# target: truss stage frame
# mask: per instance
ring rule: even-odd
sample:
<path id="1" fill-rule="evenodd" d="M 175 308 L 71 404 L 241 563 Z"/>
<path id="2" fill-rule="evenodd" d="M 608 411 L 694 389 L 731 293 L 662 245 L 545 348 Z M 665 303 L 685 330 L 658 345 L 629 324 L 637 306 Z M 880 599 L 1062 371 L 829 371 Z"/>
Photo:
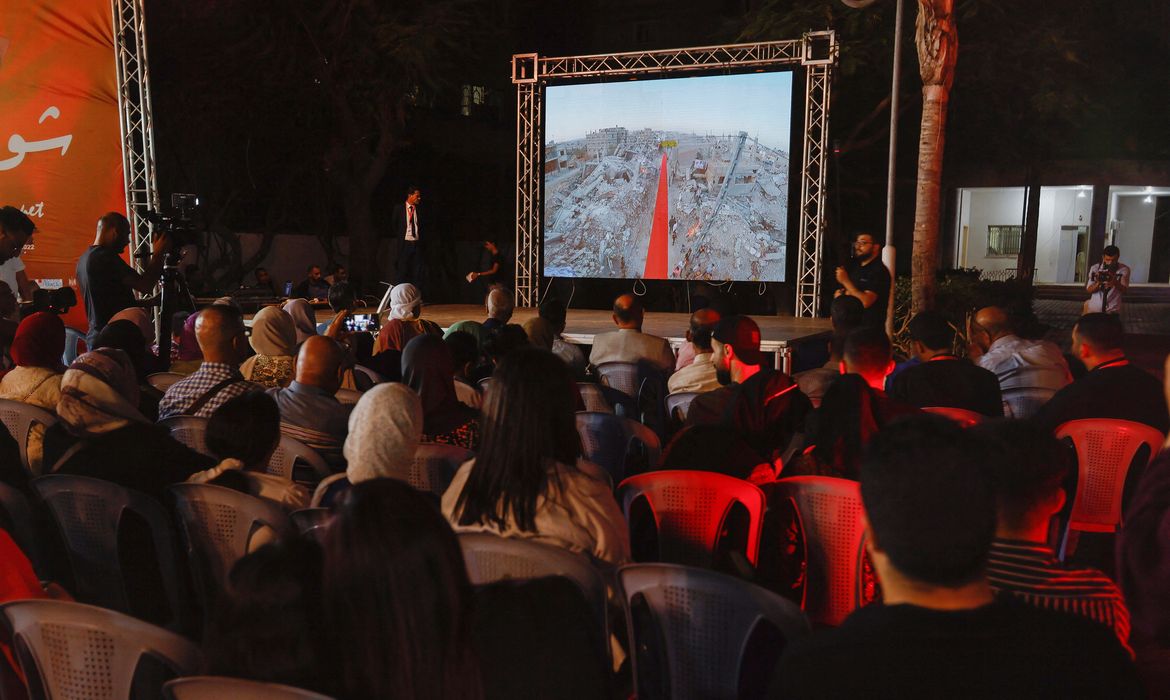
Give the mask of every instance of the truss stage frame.
<path id="1" fill-rule="evenodd" d="M 828 125 L 832 73 L 838 62 L 839 46 L 833 30 L 810 32 L 795 40 L 678 49 L 562 57 L 542 57 L 534 52 L 512 56 L 512 80 L 517 90 L 516 216 L 515 261 L 516 303 L 529 308 L 539 302 L 541 245 L 541 201 L 543 181 L 543 86 L 556 81 L 589 77 L 617 77 L 651 74 L 669 74 L 718 69 L 760 68 L 799 65 L 805 68 L 804 129 L 802 147 L 799 231 L 797 238 L 796 317 L 816 317 L 821 293 L 821 266 L 825 225 Z"/>

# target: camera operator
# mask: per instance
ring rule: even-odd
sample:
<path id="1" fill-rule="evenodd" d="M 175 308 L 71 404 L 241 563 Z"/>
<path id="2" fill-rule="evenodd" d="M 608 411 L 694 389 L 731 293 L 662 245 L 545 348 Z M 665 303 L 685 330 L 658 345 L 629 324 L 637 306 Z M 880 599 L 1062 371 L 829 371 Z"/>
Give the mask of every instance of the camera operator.
<path id="1" fill-rule="evenodd" d="M 145 271 L 140 274 L 121 258 L 130 240 L 130 224 L 124 215 L 111 211 L 99 219 L 94 244 L 83 253 L 77 264 L 76 276 L 84 298 L 89 327 L 86 339 L 88 347 L 92 347 L 98 332 L 108 323 L 110 318 L 123 309 L 137 305 L 132 292 L 150 293 L 157 283 L 163 270 L 165 253 L 169 250 L 169 237 L 165 234 L 156 236 L 152 243 L 152 254 Z"/>
<path id="2" fill-rule="evenodd" d="M 1121 310 L 1122 297 L 1127 290 L 1130 282 L 1130 267 L 1119 262 L 1119 248 L 1111 244 L 1103 249 L 1101 262 L 1093 265 L 1089 272 L 1089 281 L 1085 288 L 1091 295 L 1084 305 L 1084 313 L 1101 312 L 1119 314 Z"/>

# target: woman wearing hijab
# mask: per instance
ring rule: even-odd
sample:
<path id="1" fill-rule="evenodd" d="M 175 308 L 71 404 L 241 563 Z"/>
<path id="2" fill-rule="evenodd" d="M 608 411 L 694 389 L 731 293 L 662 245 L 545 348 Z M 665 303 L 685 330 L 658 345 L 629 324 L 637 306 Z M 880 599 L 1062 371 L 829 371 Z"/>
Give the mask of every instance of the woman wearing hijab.
<path id="1" fill-rule="evenodd" d="M 556 335 L 554 328 L 547 320 L 539 317 L 533 317 L 523 324 L 523 329 L 527 336 L 530 343 L 534 346 L 551 352 Z"/>
<path id="2" fill-rule="evenodd" d="M 61 359 L 65 344 L 65 326 L 58 315 L 48 312 L 37 312 L 25 318 L 18 326 L 10 351 L 15 366 L 0 379 L 0 398 L 25 403 L 54 412 L 60 397 L 60 385 L 64 369 Z M 38 423 L 31 427 L 26 446 L 28 459 L 34 474 L 40 474 L 43 468 L 43 443 L 45 427 Z"/>
<path id="3" fill-rule="evenodd" d="M 316 328 L 315 315 L 310 305 L 303 299 L 298 298 L 287 300 L 281 307 L 293 322 L 296 334 L 296 342 L 298 346 L 308 338 L 317 334 Z"/>
<path id="4" fill-rule="evenodd" d="M 61 383 L 61 397 L 57 406 L 58 423 L 45 431 L 45 463 L 56 465 L 56 473 L 81 475 L 107 480 L 163 500 L 167 486 L 184 481 L 214 463 L 211 458 L 193 451 L 174 439 L 166 427 L 151 423 L 138 409 L 139 389 L 133 364 L 125 352 L 111 348 L 102 348 L 82 355 L 67 369 Z"/>
<path id="5" fill-rule="evenodd" d="M 342 450 L 347 463 L 346 474 L 329 477 L 322 481 L 314 495 L 313 506 L 329 506 L 352 484 L 385 477 L 408 481 L 414 455 L 422 436 L 424 419 L 421 398 L 413 391 L 400 383 L 382 383 L 363 393 L 350 415 L 348 423 L 349 431 Z"/>
<path id="6" fill-rule="evenodd" d="M 196 337 L 195 328 L 199 313 L 197 312 L 189 315 L 183 324 L 178 344 L 178 349 L 175 360 L 170 365 L 171 372 L 187 375 L 197 371 L 203 362 L 203 354 Z"/>
<path id="7" fill-rule="evenodd" d="M 150 385 L 146 378 L 155 369 L 151 366 L 156 360 L 144 343 L 143 337 L 138 327 L 130 320 L 118 320 L 107 324 L 99 333 L 95 340 L 93 349 L 110 348 L 121 350 L 127 354 L 133 364 L 139 386 L 139 409 L 147 419 L 153 422 L 157 420 L 159 403 L 165 393 Z"/>
<path id="8" fill-rule="evenodd" d="M 442 329 L 432 321 L 420 318 L 422 303 L 421 293 L 413 284 L 404 283 L 393 287 L 390 293 L 389 319 L 380 329 L 374 350 L 375 355 L 387 350 L 393 350 L 402 352 L 412 338 L 425 334 L 442 335 Z"/>
<path id="9" fill-rule="evenodd" d="M 262 309 L 256 314 L 253 320 L 250 344 L 257 354 L 244 361 L 240 368 L 243 378 L 267 388 L 287 387 L 293 377 L 293 364 L 297 348 L 297 332 L 291 316 L 274 305 Z"/>
<path id="10" fill-rule="evenodd" d="M 124 320 L 133 323 L 139 330 L 143 337 L 147 349 L 150 354 L 154 354 L 153 347 L 156 341 L 156 331 L 151 315 L 146 309 L 139 307 L 130 307 L 120 311 L 110 318 L 110 323 Z"/>
<path id="11" fill-rule="evenodd" d="M 454 385 L 455 370 L 453 358 L 449 348 L 439 335 L 428 334 L 415 337 L 407 344 L 402 357 L 403 382 L 420 396 L 424 413 L 423 442 L 448 444 L 475 450 L 479 442 L 479 412 L 459 402 Z"/>

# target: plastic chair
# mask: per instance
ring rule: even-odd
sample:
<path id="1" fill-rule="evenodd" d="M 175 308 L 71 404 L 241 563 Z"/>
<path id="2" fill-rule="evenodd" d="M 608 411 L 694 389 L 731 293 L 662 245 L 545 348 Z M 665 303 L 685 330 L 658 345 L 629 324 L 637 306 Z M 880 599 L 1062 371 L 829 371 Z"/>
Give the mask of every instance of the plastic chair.
<path id="1" fill-rule="evenodd" d="M 235 562 L 251 550 L 254 536 L 264 528 L 269 528 L 278 540 L 295 537 L 296 533 L 287 515 L 274 503 L 226 488 L 205 484 L 182 483 L 170 486 L 169 491 L 176 497 L 176 510 L 188 552 L 191 567 L 203 605 L 205 615 L 212 611 L 215 599 L 221 591 Z"/>
<path id="2" fill-rule="evenodd" d="M 606 583 L 599 570 L 593 566 L 587 556 L 575 553 L 563 548 L 520 538 L 508 538 L 486 533 L 460 533 L 458 537 L 469 577 L 473 585 L 482 585 L 510 579 L 526 580 L 550 576 L 559 576 L 570 580 L 577 586 L 592 609 L 600 626 L 598 641 L 602 646 L 605 659 L 610 657 Z"/>
<path id="3" fill-rule="evenodd" d="M 356 372 L 364 375 L 374 384 L 384 383 L 387 380 L 378 373 L 373 370 L 361 365 L 355 365 L 353 369 Z"/>
<path id="4" fill-rule="evenodd" d="M 159 372 L 153 373 L 147 376 L 147 382 L 154 388 L 165 393 L 172 385 L 186 378 L 187 375 L 179 373 L 166 371 L 168 372 Z"/>
<path id="5" fill-rule="evenodd" d="M 208 418 L 191 416 L 173 416 L 158 422 L 170 429 L 172 437 L 193 450 L 202 454 L 211 455 L 206 445 L 206 435 Z"/>
<path id="6" fill-rule="evenodd" d="M 340 403 L 348 405 L 354 405 L 361 399 L 362 392 L 352 389 L 341 388 L 335 393 L 335 397 Z"/>
<path id="7" fill-rule="evenodd" d="M 587 412 L 606 413 L 612 414 L 614 412 L 613 408 L 605 397 L 600 387 L 594 383 L 584 382 L 577 382 L 577 388 Z"/>
<path id="8" fill-rule="evenodd" d="M 602 383 L 634 398 L 638 397 L 641 382 L 638 363 L 626 362 L 607 362 L 599 364 L 596 368 Z"/>
<path id="9" fill-rule="evenodd" d="M 301 535 L 311 537 L 321 542 L 330 520 L 331 516 L 329 508 L 312 507 L 294 511 L 289 516 L 292 524 Z"/>
<path id="10" fill-rule="evenodd" d="M 631 517 L 631 507 L 638 498 L 645 497 L 652 512 L 658 533 L 659 556 L 662 561 L 693 566 L 709 567 L 713 565 L 723 525 L 734 504 L 742 504 L 749 516 L 745 556 L 753 566 L 757 561 L 766 500 L 762 491 L 751 483 L 718 473 L 686 470 L 664 470 L 631 477 L 620 483 L 618 496 L 628 523 Z"/>
<path id="11" fill-rule="evenodd" d="M 170 677 L 187 675 L 196 672 L 201 664 L 201 655 L 197 646 L 186 639 L 166 630 L 117 612 L 84 604 L 52 600 L 22 600 L 0 606 L 0 614 L 13 634 L 16 656 L 27 679 L 32 698 L 130 698 L 136 671 L 144 656 L 164 665 Z M 160 689 L 155 687 L 152 692 L 143 692 L 142 697 L 157 697 Z"/>
<path id="12" fill-rule="evenodd" d="M 577 412 L 576 423 L 585 457 L 605 469 L 616 484 L 626 476 L 632 450 L 645 449 L 646 466 L 652 468 L 658 464 L 661 451 L 661 443 L 657 435 L 647 427 L 631 419 L 609 413 Z"/>
<path id="13" fill-rule="evenodd" d="M 170 681 L 163 686 L 162 695 L 165 700 L 223 700 L 227 698 L 234 700 L 332 700 L 327 696 L 290 686 L 233 678 L 205 676 L 193 676 Z"/>
<path id="14" fill-rule="evenodd" d="M 41 558 L 38 544 L 37 527 L 29 501 L 25 494 L 0 481 L 0 528 L 7 530 L 12 539 L 31 562 L 40 580 L 49 580 L 48 570 Z"/>
<path id="15" fill-rule="evenodd" d="M 74 361 L 81 352 L 81 346 L 85 346 L 86 342 L 86 333 L 70 327 L 66 327 L 66 341 L 62 359 L 63 364 L 67 367 Z"/>
<path id="16" fill-rule="evenodd" d="M 862 569 L 865 553 L 864 545 L 863 510 L 858 482 L 828 477 L 803 476 L 780 479 L 773 486 L 775 495 L 792 500 L 804 534 L 807 563 L 807 583 L 802 607 L 814 623 L 836 626 L 864 602 Z"/>
<path id="17" fill-rule="evenodd" d="M 785 644 L 809 634 L 809 622 L 795 604 L 767 590 L 733 577 L 706 570 L 667 564 L 643 564 L 623 567 L 618 573 L 630 636 L 635 683 L 640 697 L 650 688 L 663 688 L 661 696 L 682 700 L 697 698 L 705 700 L 737 699 L 745 696 L 739 685 L 743 664 L 752 640 L 763 624 L 772 627 Z M 647 648 L 658 651 L 665 668 L 658 669 L 661 677 L 654 677 L 654 665 L 648 664 Z M 649 615 L 640 615 L 635 611 L 644 606 Z"/>
<path id="18" fill-rule="evenodd" d="M 50 412 L 36 406 L 17 401 L 0 399 L 0 421 L 7 427 L 8 431 L 19 445 L 21 464 L 26 472 L 31 474 L 31 467 L 27 451 L 29 434 L 33 426 L 38 424 L 43 425 L 46 429 L 58 422 L 57 417 Z"/>
<path id="19" fill-rule="evenodd" d="M 700 394 L 697 392 L 680 392 L 667 395 L 665 401 L 667 415 L 672 418 L 675 418 L 675 411 L 680 412 L 676 419 L 680 422 L 685 422 L 690 403 Z"/>
<path id="20" fill-rule="evenodd" d="M 1070 531 L 1114 533 L 1122 520 L 1122 503 L 1127 478 L 1140 449 L 1145 444 L 1149 449 L 1138 468 L 1144 471 L 1144 467 L 1158 453 L 1164 438 L 1160 432 L 1146 424 L 1116 419 L 1081 419 L 1066 422 L 1057 427 L 1055 434 L 1058 438 L 1070 438 L 1077 453 L 1078 477 L 1075 497 L 1061 546 L 1061 559 L 1065 555 Z"/>
<path id="21" fill-rule="evenodd" d="M 292 481 L 316 482 L 334 473 L 320 454 L 307 445 L 282 433 L 279 443 L 270 458 L 266 468 L 266 473 Z M 313 473 L 311 478 L 297 478 L 297 462 L 302 462 L 310 468 Z"/>
<path id="22" fill-rule="evenodd" d="M 942 416 L 950 419 L 964 428 L 970 427 L 981 424 L 986 420 L 986 416 L 977 412 L 966 409 L 954 407 L 931 406 L 933 407 L 924 407 L 920 410 L 930 413 Z"/>
<path id="23" fill-rule="evenodd" d="M 169 515 L 158 502 L 146 495 L 104 480 L 72 475 L 48 475 L 32 480 L 32 487 L 47 507 L 61 534 L 75 585 L 74 593 L 78 600 L 133 615 L 139 615 L 127 588 L 127 574 L 122 568 L 124 551 L 118 534 L 127 511 L 141 518 L 149 531 L 169 613 L 168 618 L 150 621 L 172 629 L 180 628 L 181 621 L 181 587 L 173 529 Z"/>
<path id="24" fill-rule="evenodd" d="M 431 443 L 419 443 L 416 448 L 407 482 L 417 490 L 434 494 L 441 497 L 446 490 L 461 464 L 475 457 L 475 452 L 456 446 Z"/>

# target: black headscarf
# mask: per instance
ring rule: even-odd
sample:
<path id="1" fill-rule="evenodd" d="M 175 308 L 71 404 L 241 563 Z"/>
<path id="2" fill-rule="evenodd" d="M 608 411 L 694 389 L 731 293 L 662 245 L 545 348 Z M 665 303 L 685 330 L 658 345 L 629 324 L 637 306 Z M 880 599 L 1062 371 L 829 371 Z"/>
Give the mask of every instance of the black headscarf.
<path id="1" fill-rule="evenodd" d="M 424 334 L 415 337 L 408 342 L 402 353 L 401 366 L 403 381 L 421 397 L 424 415 L 423 433 L 427 435 L 439 435 L 453 431 L 477 416 L 477 412 L 459 403 L 454 386 L 454 362 L 449 348 L 440 335 Z"/>

